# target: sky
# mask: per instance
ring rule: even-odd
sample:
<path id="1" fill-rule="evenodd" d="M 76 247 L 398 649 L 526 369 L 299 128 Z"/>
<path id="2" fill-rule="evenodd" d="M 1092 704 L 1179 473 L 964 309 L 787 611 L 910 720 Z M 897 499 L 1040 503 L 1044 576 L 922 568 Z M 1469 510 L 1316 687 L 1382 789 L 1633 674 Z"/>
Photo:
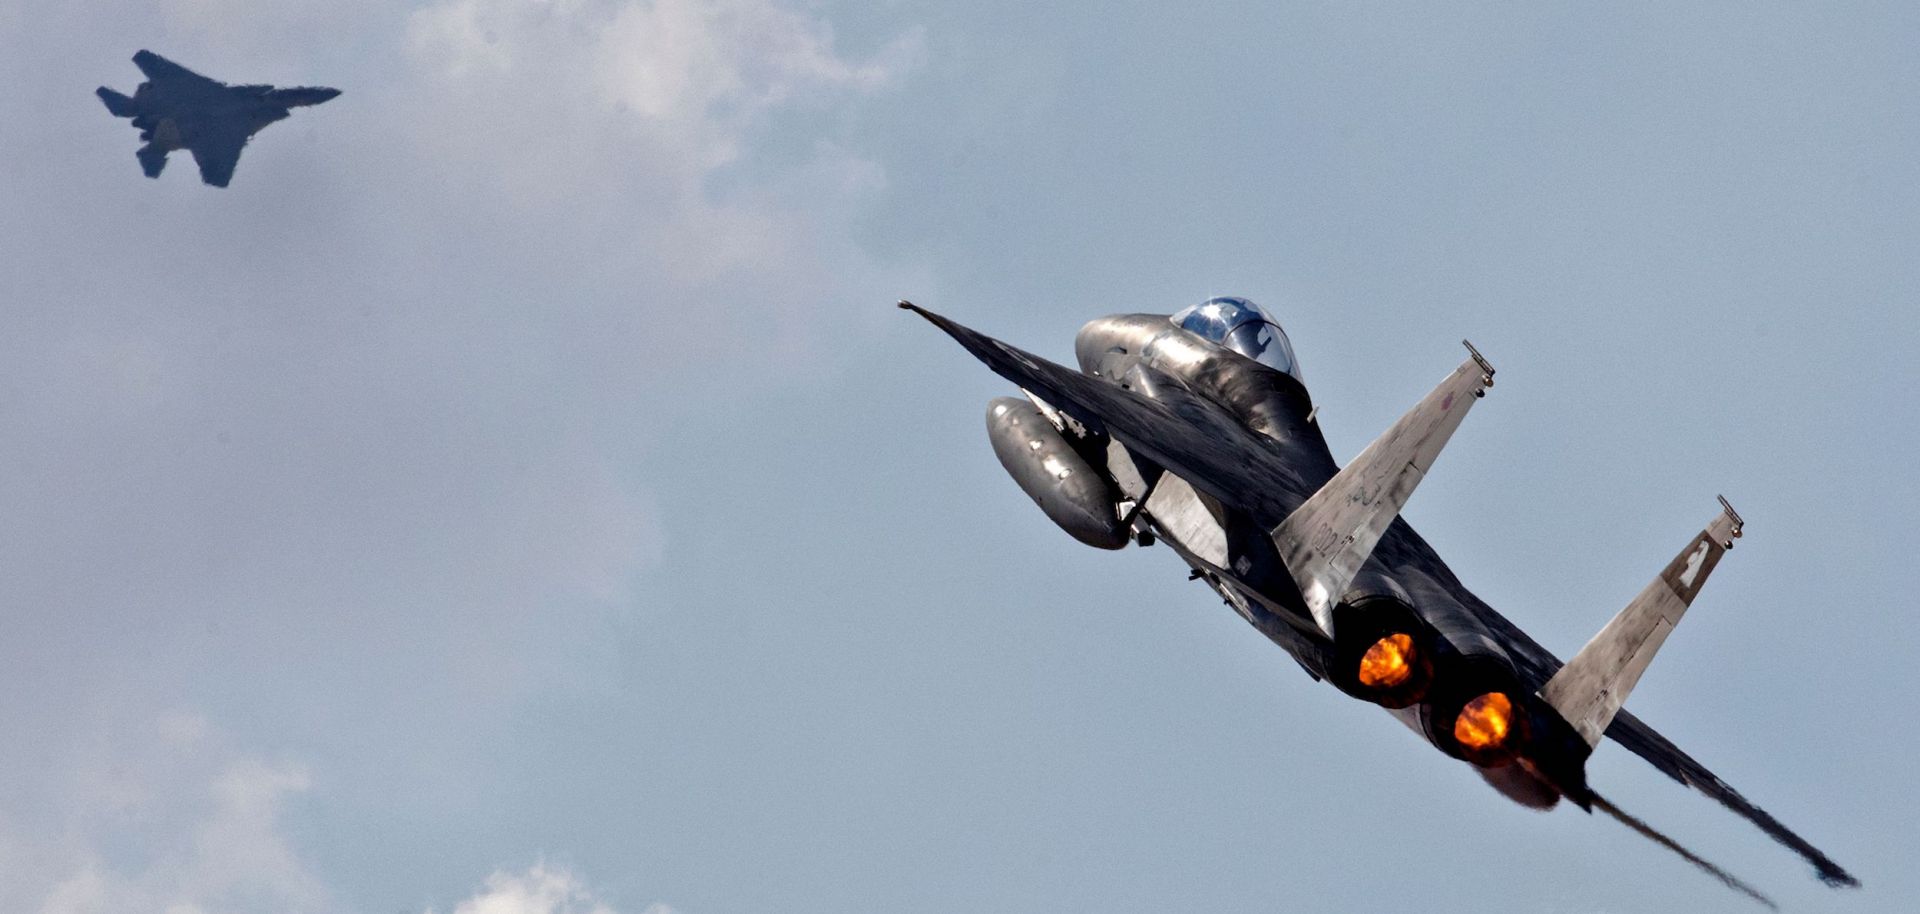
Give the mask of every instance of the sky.
<path id="1" fill-rule="evenodd" d="M 1609 745 L 1589 765 L 1599 791 L 1799 911 L 1902 910 L 1920 890 L 1911 784 L 1915 571 L 1914 390 L 1920 386 L 1920 17 L 1909 4 L 1520 5 L 857 3 L 786 0 L 168 0 L 135 4 L 14 0 L 0 14 L 0 750 L 0 910 L 60 914 L 696 914 L 1101 910 L 1752 911 L 1753 904 L 1605 818 L 1518 808 L 1383 714 L 1314 682 L 1155 548 L 1099 553 L 1054 530 L 991 458 L 981 415 L 1009 387 L 892 301 L 904 297 L 1061 362 L 1085 320 L 1240 293 L 1270 308 L 1290 332 L 1336 457 L 1352 456 L 1454 366 L 1470 337 L 1500 374 L 1405 512 L 1471 588 L 1564 657 L 1586 641 L 1729 497 L 1749 526 L 1628 706 L 1861 878 L 1864 889 L 1836 893 L 1749 825 Z M 259 134 L 226 190 L 203 187 L 183 154 L 155 181 L 139 174 L 134 132 L 90 97 L 98 84 L 131 91 L 140 47 L 229 82 L 338 86 L 344 94 Z"/>

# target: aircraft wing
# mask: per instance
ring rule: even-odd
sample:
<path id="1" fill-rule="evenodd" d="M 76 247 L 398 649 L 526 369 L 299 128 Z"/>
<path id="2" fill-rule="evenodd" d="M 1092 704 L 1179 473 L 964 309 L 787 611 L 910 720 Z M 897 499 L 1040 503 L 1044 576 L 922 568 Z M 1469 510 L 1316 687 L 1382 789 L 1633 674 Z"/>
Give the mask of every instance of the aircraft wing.
<path id="1" fill-rule="evenodd" d="M 247 133 L 236 125 L 215 124 L 198 130 L 188 146 L 199 168 L 203 181 L 207 184 L 220 187 L 228 186 L 242 151 L 249 138 Z"/>
<path id="2" fill-rule="evenodd" d="M 159 81 L 185 79 L 217 84 L 217 81 L 207 78 L 154 53 L 144 49 L 137 52 L 132 59 L 135 64 L 150 80 Z"/>
<path id="3" fill-rule="evenodd" d="M 1104 430 L 1131 451 L 1174 473 L 1195 489 L 1247 511 L 1256 521 L 1269 528 L 1297 508 L 1312 491 L 1277 443 L 1256 434 L 1213 403 L 1193 395 L 1155 371 L 1135 371 L 1124 383 L 1153 391 L 1150 398 L 1129 387 L 1098 380 L 972 330 L 903 300 L 900 304 L 941 328 L 998 374 L 1090 428 Z M 1222 589 L 1222 596 L 1255 627 L 1286 647 L 1310 674 L 1320 679 L 1325 666 L 1325 635 L 1300 608 L 1281 606 L 1240 581 L 1236 574 L 1186 550 L 1168 541 L 1192 567 L 1231 585 Z"/>
<path id="4" fill-rule="evenodd" d="M 1265 526 L 1276 524 L 1299 506 L 1311 492 L 1276 442 L 1253 433 L 1215 404 L 1191 394 L 1153 371 L 1129 380 L 1154 389 L 1149 398 L 1124 387 L 1096 379 L 1031 354 L 904 301 L 899 305 L 920 315 L 950 335 L 995 372 L 1091 427 L 1102 428 L 1129 448 L 1180 476 L 1201 492 L 1246 510 Z"/>

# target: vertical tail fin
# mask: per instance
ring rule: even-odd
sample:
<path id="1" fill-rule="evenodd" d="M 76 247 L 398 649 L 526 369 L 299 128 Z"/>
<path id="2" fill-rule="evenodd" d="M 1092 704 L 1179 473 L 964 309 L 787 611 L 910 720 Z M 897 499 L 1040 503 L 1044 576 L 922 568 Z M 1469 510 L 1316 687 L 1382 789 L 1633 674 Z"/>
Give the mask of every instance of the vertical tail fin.
<path id="1" fill-rule="evenodd" d="M 1625 609 L 1616 616 L 1540 690 L 1540 694 L 1591 745 L 1596 745 L 1672 629 L 1676 626 L 1722 556 L 1742 533 L 1743 521 L 1722 496 L 1722 510 Z"/>
<path id="2" fill-rule="evenodd" d="M 1333 609 L 1475 401 L 1492 385 L 1494 369 L 1471 344 L 1462 340 L 1471 355 L 1419 403 L 1365 449 L 1271 531 L 1271 537 L 1319 627 L 1329 636 L 1333 636 Z"/>

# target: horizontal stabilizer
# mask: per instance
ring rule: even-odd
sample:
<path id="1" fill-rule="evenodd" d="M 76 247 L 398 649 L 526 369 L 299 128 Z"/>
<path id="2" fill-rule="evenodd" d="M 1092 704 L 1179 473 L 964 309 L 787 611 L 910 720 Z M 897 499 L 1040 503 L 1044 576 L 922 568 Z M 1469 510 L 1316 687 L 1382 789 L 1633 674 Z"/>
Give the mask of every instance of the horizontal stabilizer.
<path id="1" fill-rule="evenodd" d="M 1794 832 L 1765 810 L 1757 807 L 1729 784 L 1629 712 L 1622 709 L 1608 728 L 1606 735 L 1680 783 L 1700 791 L 1751 823 L 1774 840 L 1794 851 L 1814 866 L 1818 878 L 1827 885 L 1835 887 L 1859 887 L 1859 880 L 1822 851 Z"/>
<path id="2" fill-rule="evenodd" d="M 1539 693 L 1591 745 L 1596 745 L 1670 632 L 1676 626 L 1733 540 L 1742 534 L 1743 520 L 1722 497 L 1722 510 L 1625 609 L 1613 618 L 1591 641 L 1546 683 Z"/>
<path id="3" fill-rule="evenodd" d="M 107 108 L 115 117 L 130 118 L 135 116 L 138 110 L 132 98 L 109 88 L 103 86 L 96 89 L 96 93 L 101 99 Z"/>
<path id="4" fill-rule="evenodd" d="M 1475 401 L 1493 384 L 1493 367 L 1468 343 L 1469 357 L 1420 402 L 1271 531 L 1273 541 L 1321 630 L 1332 637 L 1334 603 L 1341 597 Z"/>

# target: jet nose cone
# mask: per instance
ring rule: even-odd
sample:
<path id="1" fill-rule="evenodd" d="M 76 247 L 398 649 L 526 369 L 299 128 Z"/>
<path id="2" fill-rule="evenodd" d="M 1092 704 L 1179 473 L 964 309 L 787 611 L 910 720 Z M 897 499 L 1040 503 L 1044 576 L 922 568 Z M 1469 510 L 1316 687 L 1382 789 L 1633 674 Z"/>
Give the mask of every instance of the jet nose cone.
<path id="1" fill-rule="evenodd" d="M 269 97 L 271 101 L 284 106 L 308 106 L 321 104 L 334 98 L 341 94 L 340 90 L 327 87 L 291 87 L 272 90 Z"/>

